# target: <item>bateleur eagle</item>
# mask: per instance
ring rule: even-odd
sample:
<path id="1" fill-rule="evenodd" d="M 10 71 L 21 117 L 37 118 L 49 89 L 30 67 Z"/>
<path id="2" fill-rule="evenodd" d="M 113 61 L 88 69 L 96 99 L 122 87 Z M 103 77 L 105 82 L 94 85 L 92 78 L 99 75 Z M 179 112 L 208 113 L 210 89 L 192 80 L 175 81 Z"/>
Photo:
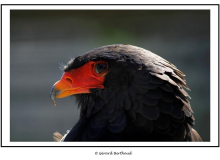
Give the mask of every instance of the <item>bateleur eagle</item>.
<path id="1" fill-rule="evenodd" d="M 80 110 L 80 117 L 78 121 L 70 131 L 63 137 L 58 133 L 53 134 L 58 141 L 202 141 L 198 133 L 192 128 L 195 121 L 189 101 L 186 97 L 190 97 L 183 87 L 189 90 L 184 79 L 185 75 L 172 64 L 159 56 L 142 48 L 130 45 L 110 45 L 101 47 L 88 52 L 71 60 L 63 69 L 64 73 L 59 81 L 53 85 L 50 96 L 55 106 L 55 98 L 61 98 L 75 94 Z"/>

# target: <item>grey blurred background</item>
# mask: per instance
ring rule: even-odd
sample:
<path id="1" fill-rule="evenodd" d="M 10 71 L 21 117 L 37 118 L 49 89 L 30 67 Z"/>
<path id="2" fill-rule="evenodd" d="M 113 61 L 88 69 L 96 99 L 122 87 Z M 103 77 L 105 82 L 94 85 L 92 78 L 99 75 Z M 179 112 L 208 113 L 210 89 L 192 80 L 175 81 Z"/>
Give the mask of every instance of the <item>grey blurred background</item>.
<path id="1" fill-rule="evenodd" d="M 192 98 L 190 102 L 193 109 L 196 120 L 196 124 L 194 128 L 198 131 L 204 141 L 210 141 L 210 10 L 101 10 L 11 10 L 10 13 L 10 102 L 10 141 L 53 141 L 52 135 L 54 131 L 58 131 L 63 134 L 68 129 L 72 128 L 79 118 L 79 113 L 73 97 L 68 97 L 56 100 L 57 106 L 53 106 L 49 96 L 52 85 L 61 78 L 62 73 L 59 67 L 59 63 L 66 63 L 72 58 L 95 48 L 106 45 L 115 44 L 130 44 L 144 48 L 157 54 L 174 64 L 186 75 L 187 84 L 191 90 L 189 93 Z"/>

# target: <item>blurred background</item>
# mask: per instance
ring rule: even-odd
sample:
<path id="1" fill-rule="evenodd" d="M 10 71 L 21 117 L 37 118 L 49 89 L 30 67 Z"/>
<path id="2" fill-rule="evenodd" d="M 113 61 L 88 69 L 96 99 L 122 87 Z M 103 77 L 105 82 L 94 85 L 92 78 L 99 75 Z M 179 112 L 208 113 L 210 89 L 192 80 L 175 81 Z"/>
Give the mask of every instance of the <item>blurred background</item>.
<path id="1" fill-rule="evenodd" d="M 56 100 L 57 106 L 54 106 L 50 99 L 50 91 L 53 84 L 61 78 L 62 73 L 59 67 L 59 63 L 66 63 L 71 59 L 88 51 L 101 46 L 113 44 L 129 44 L 141 47 L 151 51 L 159 55 L 174 64 L 179 69 L 186 74 L 187 84 L 191 90 L 188 94 L 193 98 L 190 100 L 196 120 L 196 124 L 194 128 L 198 131 L 204 141 L 210 141 L 210 10 L 11 10 L 10 13 L 10 141 L 53 141 L 53 132 L 58 131 L 63 134 L 69 129 L 72 128 L 79 118 L 79 110 L 76 105 L 74 97 L 68 97 Z"/>

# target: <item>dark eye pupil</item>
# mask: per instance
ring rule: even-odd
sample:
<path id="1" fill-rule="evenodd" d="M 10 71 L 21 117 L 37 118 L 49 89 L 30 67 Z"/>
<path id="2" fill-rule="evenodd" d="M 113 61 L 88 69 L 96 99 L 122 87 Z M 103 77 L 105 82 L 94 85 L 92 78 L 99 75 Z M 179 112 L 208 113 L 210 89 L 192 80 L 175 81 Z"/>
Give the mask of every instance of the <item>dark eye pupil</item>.
<path id="1" fill-rule="evenodd" d="M 95 72 L 97 73 L 101 73 L 106 70 L 107 66 L 107 64 L 105 63 L 98 63 L 100 64 L 96 64 L 95 67 Z"/>

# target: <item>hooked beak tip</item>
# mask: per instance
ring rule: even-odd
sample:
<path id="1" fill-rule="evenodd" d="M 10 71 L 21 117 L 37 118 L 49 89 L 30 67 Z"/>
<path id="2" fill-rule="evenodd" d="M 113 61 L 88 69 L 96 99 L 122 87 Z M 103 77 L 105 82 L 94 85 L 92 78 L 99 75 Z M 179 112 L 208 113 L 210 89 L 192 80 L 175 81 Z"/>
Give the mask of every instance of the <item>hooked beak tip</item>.
<path id="1" fill-rule="evenodd" d="M 55 101 L 54 100 L 53 103 L 55 107 L 56 105 Z"/>
<path id="2" fill-rule="evenodd" d="M 54 105 L 55 106 L 56 106 L 55 99 L 55 93 L 57 92 L 54 92 L 54 85 L 51 90 L 50 97 Z"/>
<path id="3" fill-rule="evenodd" d="M 56 106 L 55 99 L 55 97 L 52 93 L 51 96 L 50 96 L 52 101 L 54 105 L 55 106 Z"/>

